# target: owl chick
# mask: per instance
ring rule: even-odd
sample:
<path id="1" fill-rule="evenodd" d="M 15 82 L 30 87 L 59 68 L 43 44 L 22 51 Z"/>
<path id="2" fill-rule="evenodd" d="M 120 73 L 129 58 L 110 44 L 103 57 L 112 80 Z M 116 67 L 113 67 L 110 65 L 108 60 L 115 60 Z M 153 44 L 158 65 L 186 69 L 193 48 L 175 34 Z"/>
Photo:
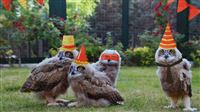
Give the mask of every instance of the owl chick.
<path id="1" fill-rule="evenodd" d="M 113 87 L 112 84 L 111 80 L 109 79 L 105 73 L 97 71 L 92 65 L 87 62 L 87 58 L 85 53 L 85 49 L 84 46 L 82 46 L 80 52 L 80 53 L 73 63 L 72 64 L 70 68 L 68 77 L 70 84 L 71 87 L 74 93 L 76 98 L 76 102 L 73 102 L 68 105 L 70 107 L 74 106 L 78 107 L 83 106 L 108 106 L 112 104 L 123 104 L 124 100 L 123 99 L 116 88 Z"/>
<path id="2" fill-rule="evenodd" d="M 97 68 L 95 69 L 101 72 L 105 72 L 107 76 L 108 76 L 112 83 L 112 87 L 113 86 L 115 87 L 117 82 L 118 76 L 120 69 L 121 63 L 121 59 L 120 54 L 115 50 L 111 50 L 107 49 L 103 51 L 100 56 L 99 61 L 98 61 L 95 63 L 91 65 L 95 67 L 93 68 Z"/>
<path id="3" fill-rule="evenodd" d="M 190 70 L 191 66 L 187 59 L 182 59 L 182 55 L 180 51 L 176 48 L 176 44 L 171 33 L 170 27 L 168 23 L 164 35 L 162 39 L 159 47 L 156 52 L 155 56 L 155 60 L 158 66 L 157 75 L 159 76 L 161 84 L 163 90 L 170 99 L 171 100 L 171 104 L 169 106 L 165 106 L 165 108 L 176 108 L 178 99 L 183 98 L 184 103 L 185 107 L 183 110 L 186 111 L 196 111 L 196 108 L 191 108 L 191 102 L 192 92 L 191 83 L 192 75 Z"/>
<path id="4" fill-rule="evenodd" d="M 45 101 L 46 101 L 47 105 L 50 106 L 64 105 L 64 103 L 68 101 L 66 101 L 62 99 L 56 99 L 59 95 L 64 94 L 67 90 L 69 86 L 68 79 L 67 80 L 68 75 L 69 74 L 67 74 L 72 61 L 77 56 L 78 52 L 75 48 L 75 46 L 72 50 L 72 47 L 68 48 L 68 47 L 64 47 L 64 45 L 66 46 L 66 43 L 63 43 L 62 49 L 60 49 L 60 50 L 56 56 L 44 60 L 40 63 L 31 71 L 30 75 L 27 79 L 25 83 L 23 85 L 20 91 L 23 92 L 35 92 L 38 97 L 39 98 Z M 65 37 L 62 39 L 67 40 L 71 39 L 71 37 Z"/>

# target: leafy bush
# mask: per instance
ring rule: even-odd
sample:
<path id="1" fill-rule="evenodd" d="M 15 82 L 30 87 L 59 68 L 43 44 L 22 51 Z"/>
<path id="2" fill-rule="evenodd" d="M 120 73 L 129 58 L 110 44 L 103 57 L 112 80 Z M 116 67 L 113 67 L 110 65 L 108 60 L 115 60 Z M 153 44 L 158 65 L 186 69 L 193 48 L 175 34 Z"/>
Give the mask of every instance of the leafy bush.
<path id="1" fill-rule="evenodd" d="M 145 32 L 144 30 L 144 33 L 138 36 L 140 40 L 142 45 L 144 46 L 148 46 L 149 47 L 154 51 L 156 51 L 157 47 L 158 48 L 161 38 L 161 34 L 160 33 L 156 33 L 157 28 L 156 30 L 155 28 L 155 31 L 151 32 L 146 30 Z"/>
<path id="2" fill-rule="evenodd" d="M 136 48 L 132 49 L 134 50 L 128 49 L 125 53 L 125 54 L 127 58 L 126 60 L 129 62 L 126 62 L 126 64 L 131 65 L 144 66 L 148 66 L 153 64 L 154 62 L 154 55 L 153 50 L 148 47 L 140 47 Z"/>
<path id="3" fill-rule="evenodd" d="M 196 50 L 196 51 L 190 54 L 193 60 L 195 65 L 200 65 L 200 50 Z"/>

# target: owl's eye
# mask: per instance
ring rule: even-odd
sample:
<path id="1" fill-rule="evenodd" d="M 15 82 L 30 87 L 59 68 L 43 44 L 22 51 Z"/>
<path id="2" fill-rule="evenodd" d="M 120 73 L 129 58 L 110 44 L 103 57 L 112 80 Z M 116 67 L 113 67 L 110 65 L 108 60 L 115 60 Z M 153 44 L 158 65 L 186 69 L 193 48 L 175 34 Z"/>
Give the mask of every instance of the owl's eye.
<path id="1" fill-rule="evenodd" d="M 162 49 L 159 51 L 159 55 L 163 55 L 164 54 L 164 50 Z"/>
<path id="2" fill-rule="evenodd" d="M 66 57 L 73 59 L 73 53 L 68 51 L 66 51 L 65 54 Z"/>
<path id="3" fill-rule="evenodd" d="M 83 66 L 78 66 L 77 69 L 78 72 L 83 72 L 85 69 L 85 67 Z"/>
<path id="4" fill-rule="evenodd" d="M 177 54 L 175 53 L 177 52 L 173 49 L 170 49 L 169 52 L 173 55 Z"/>

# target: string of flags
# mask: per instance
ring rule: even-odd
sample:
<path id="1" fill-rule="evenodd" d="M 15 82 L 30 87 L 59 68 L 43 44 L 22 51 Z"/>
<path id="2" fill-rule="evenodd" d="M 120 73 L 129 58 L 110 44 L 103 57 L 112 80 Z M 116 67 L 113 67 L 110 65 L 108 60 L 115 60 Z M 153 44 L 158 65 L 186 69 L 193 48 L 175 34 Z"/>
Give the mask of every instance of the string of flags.
<path id="1" fill-rule="evenodd" d="M 2 2 L 2 4 L 7 11 L 11 10 L 10 9 L 10 5 L 12 1 L 13 0 L 1 0 Z M 27 9 L 28 5 L 28 4 L 27 0 L 18 0 L 19 4 L 25 9 Z M 44 4 L 44 0 L 37 0 L 35 1 L 39 4 L 37 5 L 43 5 Z"/>
<path id="2" fill-rule="evenodd" d="M 200 9 L 186 2 L 186 0 L 178 0 L 178 5 L 177 12 L 179 13 L 186 9 L 187 8 L 189 8 L 189 15 L 188 20 L 191 20 L 200 14 Z M 168 0 L 167 5 L 168 5 L 172 4 L 175 0 Z"/>
<path id="3" fill-rule="evenodd" d="M 192 5 L 187 3 L 186 0 L 178 0 L 178 5 L 177 12 L 179 13 L 183 11 L 184 10 L 189 7 L 189 15 L 188 20 L 192 20 L 192 19 L 200 14 L 200 9 L 199 9 L 196 7 Z M 10 9 L 10 5 L 12 1 L 13 0 L 1 0 L 4 7 L 8 12 Z M 25 9 L 27 9 L 28 5 L 27 7 L 27 0 L 18 0 L 19 4 Z M 44 0 L 36 0 L 38 4 L 38 5 L 42 5 L 44 4 Z M 168 5 L 172 4 L 175 0 L 168 0 L 167 5 Z"/>
<path id="4" fill-rule="evenodd" d="M 2 4 L 7 11 L 9 11 L 10 10 L 10 6 L 11 0 L 2 0 Z"/>

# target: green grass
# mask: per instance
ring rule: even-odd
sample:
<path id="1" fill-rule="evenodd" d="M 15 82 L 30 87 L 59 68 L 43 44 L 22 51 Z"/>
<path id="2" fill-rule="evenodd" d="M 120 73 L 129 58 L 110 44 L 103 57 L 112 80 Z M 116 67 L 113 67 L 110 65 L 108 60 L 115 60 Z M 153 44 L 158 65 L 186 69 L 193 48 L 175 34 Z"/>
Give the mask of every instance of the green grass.
<path id="1" fill-rule="evenodd" d="M 54 107 L 48 107 L 43 103 L 39 101 L 35 98 L 33 93 L 27 93 L 23 94 L 18 91 L 24 82 L 30 70 L 31 69 L 25 68 L 17 68 L 1 69 L 0 74 L 0 80 L 1 84 L 0 93 L 1 98 L 0 101 L 1 112 L 20 111 L 43 111 L 47 112 L 49 111 L 53 112 L 58 111 L 62 111 L 85 112 L 111 112 L 109 111 L 116 112 L 122 112 L 126 111 L 133 112 L 139 112 L 137 111 L 144 112 L 169 112 L 182 111 L 183 106 L 182 102 L 179 102 L 179 108 L 175 110 L 171 110 L 163 109 L 163 106 L 168 104 L 168 100 L 161 89 L 160 85 L 159 80 L 155 74 L 156 67 L 122 67 L 118 82 L 117 87 L 122 95 L 125 99 L 125 104 L 121 106 L 114 106 L 97 108 L 91 107 L 74 108 Z M 193 79 L 192 83 L 193 85 L 193 89 L 192 106 L 200 109 L 200 68 L 193 68 Z M 65 95 L 61 96 L 62 98 L 69 99 L 74 99 L 73 94 L 71 90 Z"/>

